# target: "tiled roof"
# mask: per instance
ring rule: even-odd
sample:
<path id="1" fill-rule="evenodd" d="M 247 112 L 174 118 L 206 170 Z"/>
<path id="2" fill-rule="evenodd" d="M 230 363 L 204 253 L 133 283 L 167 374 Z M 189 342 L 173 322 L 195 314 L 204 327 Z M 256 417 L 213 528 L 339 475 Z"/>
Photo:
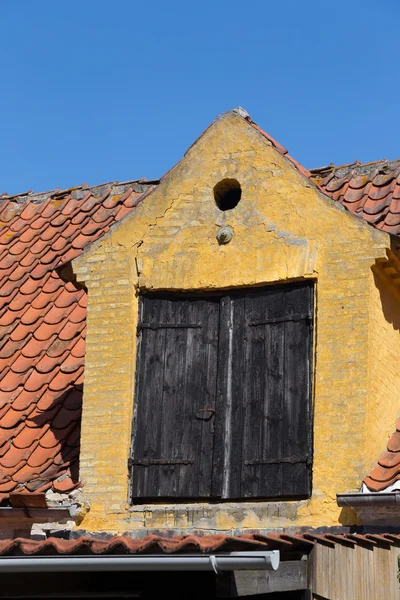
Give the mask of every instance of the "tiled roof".
<path id="1" fill-rule="evenodd" d="M 375 534 L 335 533 L 318 533 L 311 532 L 298 534 L 273 533 L 269 534 L 249 534 L 237 536 L 231 536 L 220 534 L 204 536 L 185 535 L 171 538 L 152 535 L 137 539 L 125 536 L 118 536 L 107 539 L 86 536 L 73 540 L 66 540 L 58 538 L 49 538 L 43 541 L 37 541 L 21 538 L 0 540 L 0 555 L 4 556 L 87 555 L 104 555 L 153 554 L 204 553 L 261 550 L 279 550 L 283 552 L 310 552 L 316 543 L 332 546 L 340 544 L 352 547 L 356 545 L 366 546 L 370 548 L 375 546 L 386 547 L 393 545 L 400 545 L 400 535 L 387 533 Z"/>
<path id="2" fill-rule="evenodd" d="M 333 165 L 311 170 L 311 178 L 320 188 L 323 192 L 342 204 L 352 213 L 357 215 L 378 228 L 395 235 L 400 235 L 400 159 L 389 162 L 385 160 L 362 164 L 358 162 L 338 167 Z"/>
<path id="3" fill-rule="evenodd" d="M 388 443 L 386 452 L 379 459 L 378 463 L 364 480 L 364 483 L 370 491 L 377 492 L 382 491 L 395 484 L 395 482 L 400 481 L 400 418 L 396 422 L 396 430 L 391 437 Z"/>
<path id="4" fill-rule="evenodd" d="M 58 492 L 68 492 L 78 485 L 77 467 L 78 463 L 84 355 L 85 349 L 86 291 L 61 277 L 60 268 L 80 254 L 85 247 L 108 231 L 111 225 L 129 213 L 153 187 L 146 182 L 133 182 L 122 184 L 111 183 L 93 188 L 82 186 L 68 190 L 0 198 L 0 501 L 5 500 L 10 492 L 40 492 L 50 488 Z"/>

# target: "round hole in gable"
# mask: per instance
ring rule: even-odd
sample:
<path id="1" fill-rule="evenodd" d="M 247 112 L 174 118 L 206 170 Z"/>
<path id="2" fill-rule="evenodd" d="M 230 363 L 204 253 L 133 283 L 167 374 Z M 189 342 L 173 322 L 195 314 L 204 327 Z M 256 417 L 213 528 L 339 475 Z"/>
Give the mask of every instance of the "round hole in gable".
<path id="1" fill-rule="evenodd" d="M 239 183 L 236 179 L 227 179 L 222 180 L 214 186 L 214 198 L 217 205 L 219 209 L 223 211 L 230 210 L 236 207 L 241 199 L 242 192 L 241 187 Z"/>

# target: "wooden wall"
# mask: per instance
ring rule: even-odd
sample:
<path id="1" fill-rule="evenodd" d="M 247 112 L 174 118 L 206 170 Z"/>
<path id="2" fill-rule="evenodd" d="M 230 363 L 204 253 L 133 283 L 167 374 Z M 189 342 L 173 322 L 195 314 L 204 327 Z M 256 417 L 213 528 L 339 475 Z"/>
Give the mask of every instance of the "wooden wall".
<path id="1" fill-rule="evenodd" d="M 317 544 L 309 559 L 309 569 L 310 585 L 313 593 L 312 597 L 316 600 L 328 599 L 333 600 L 400 600 L 400 585 L 398 579 L 398 560 L 400 548 L 394 547 L 377 547 L 356 545 L 353 547 L 337 544 L 333 547 Z"/>

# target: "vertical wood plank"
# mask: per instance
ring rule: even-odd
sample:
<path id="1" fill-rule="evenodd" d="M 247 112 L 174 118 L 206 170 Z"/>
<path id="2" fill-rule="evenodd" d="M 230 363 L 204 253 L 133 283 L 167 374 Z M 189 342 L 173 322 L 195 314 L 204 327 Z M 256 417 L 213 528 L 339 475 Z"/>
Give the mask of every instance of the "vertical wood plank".
<path id="1" fill-rule="evenodd" d="M 160 420 L 162 413 L 162 389 L 164 378 L 164 369 L 166 330 L 159 330 L 143 329 L 140 333 L 141 338 L 140 349 L 140 356 L 138 357 L 135 399 L 136 404 L 135 409 L 134 435 L 133 446 L 133 457 L 140 457 L 153 458 L 160 454 L 159 437 Z M 134 497 L 141 497 L 146 495 L 148 489 L 152 489 L 155 485 L 154 478 L 154 472 L 145 468 L 135 466 L 132 472 L 132 493 Z M 150 322 L 161 322 L 166 316 L 166 304 L 160 303 L 154 297 L 147 297 L 141 299 L 142 305 L 141 311 L 144 319 Z"/>
<path id="2" fill-rule="evenodd" d="M 218 299 L 187 298 L 144 296 L 143 301 L 143 322 L 155 328 L 143 328 L 137 369 L 138 373 L 135 396 L 137 404 L 135 420 L 135 439 L 133 445 L 132 498 L 207 497 L 211 496 L 211 478 L 214 434 L 213 429 L 216 389 L 219 303 Z"/>
<path id="3" fill-rule="evenodd" d="M 232 406 L 232 373 L 233 315 L 233 299 L 228 295 L 220 299 L 218 359 L 217 376 L 217 390 L 215 424 L 215 434 L 212 477 L 212 496 L 217 497 L 226 497 L 230 486 L 230 470 L 225 470 L 231 465 L 230 456 L 235 432 L 231 430 L 232 422 L 231 418 Z"/>
<path id="4" fill-rule="evenodd" d="M 312 290 L 309 284 L 266 289 L 246 294 L 245 299 L 244 319 L 239 310 L 234 312 L 234 348 L 241 346 L 244 350 L 231 356 L 233 371 L 241 376 L 243 382 L 232 390 L 232 414 L 241 414 L 240 421 L 233 423 L 231 429 L 235 434 L 235 446 L 241 449 L 241 470 L 238 478 L 236 465 L 232 463 L 233 482 L 230 488 L 230 497 L 255 497 L 306 496 L 310 494 L 311 453 L 311 390 L 310 386 L 311 354 L 311 333 L 310 322 L 304 317 L 312 312 Z M 245 335 L 240 329 L 239 323 L 244 323 Z M 238 297 L 234 302 L 240 303 Z"/>

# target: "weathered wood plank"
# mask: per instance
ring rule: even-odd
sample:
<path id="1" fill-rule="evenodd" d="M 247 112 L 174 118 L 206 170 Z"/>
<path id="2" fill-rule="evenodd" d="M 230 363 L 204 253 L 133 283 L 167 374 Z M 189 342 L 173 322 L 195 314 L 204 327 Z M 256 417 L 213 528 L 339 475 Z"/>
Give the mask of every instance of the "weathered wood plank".
<path id="1" fill-rule="evenodd" d="M 224 582 L 217 586 L 217 597 L 236 597 L 251 596 L 259 594 L 267 594 L 275 592 L 279 592 L 303 590 L 307 588 L 307 560 L 298 560 L 296 561 L 285 561 L 281 562 L 277 571 L 234 571 L 230 577 L 228 576 Z"/>
<path id="2" fill-rule="evenodd" d="M 211 478 L 213 451 L 213 412 L 215 408 L 219 305 L 218 299 L 160 297 L 154 296 L 143 296 L 142 321 L 155 326 L 139 329 L 142 339 L 138 361 L 138 374 L 135 397 L 137 405 L 135 421 L 135 439 L 133 445 L 132 498 L 207 497 L 211 496 Z"/>
<path id="3" fill-rule="evenodd" d="M 395 547 L 388 548 L 368 547 L 357 545 L 353 548 L 338 544 L 333 547 L 328 547 L 318 543 L 312 553 L 309 568 L 309 581 L 313 594 L 313 598 L 320 600 L 328 599 L 349 600 L 400 600 L 400 587 L 397 577 L 399 548 Z"/>
<path id="4" fill-rule="evenodd" d="M 158 445 L 160 421 L 162 409 L 162 384 L 164 377 L 164 358 L 165 352 L 166 330 L 161 329 L 156 331 L 146 329 L 139 332 L 139 352 L 137 362 L 134 423 L 133 428 L 133 459 L 158 457 L 160 450 Z M 133 466 L 131 471 L 132 475 L 131 484 L 133 497 L 144 497 L 149 489 L 154 487 L 154 471 L 145 467 Z M 159 302 L 156 297 L 149 296 L 141 299 L 140 314 L 142 318 L 156 323 L 164 319 L 167 306 Z M 151 360 L 145 360 L 147 356 L 151 356 Z"/>
<path id="5" fill-rule="evenodd" d="M 240 492 L 232 495 L 238 497 L 308 496 L 310 492 L 311 457 L 312 453 L 311 426 L 311 391 L 310 380 L 311 358 L 311 329 L 309 319 L 297 319 L 298 314 L 307 315 L 312 314 L 312 287 L 308 284 L 265 289 L 245 295 L 245 335 L 241 336 L 240 342 L 245 348 L 243 355 L 234 363 L 233 370 L 242 374 L 243 384 L 234 390 L 234 401 L 242 404 L 242 421 L 236 424 L 236 440 L 242 438 L 242 462 L 240 482 Z"/>
<path id="6" fill-rule="evenodd" d="M 227 492 L 230 487 L 230 476 L 231 454 L 233 439 L 231 412 L 232 412 L 233 375 L 232 366 L 233 324 L 233 299 L 227 295 L 220 300 L 219 342 L 218 351 L 217 391 L 215 424 L 215 436 L 212 479 L 212 492 L 214 497 L 227 497 Z"/>

